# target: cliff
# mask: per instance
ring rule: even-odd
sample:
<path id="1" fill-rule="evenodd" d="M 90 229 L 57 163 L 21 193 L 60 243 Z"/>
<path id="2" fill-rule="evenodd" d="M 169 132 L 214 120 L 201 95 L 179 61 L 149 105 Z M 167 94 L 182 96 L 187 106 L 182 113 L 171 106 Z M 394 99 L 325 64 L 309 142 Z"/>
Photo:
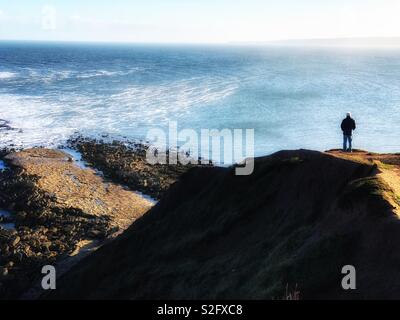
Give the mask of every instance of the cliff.
<path id="1" fill-rule="evenodd" d="M 399 155 L 382 155 L 360 152 L 349 154 L 334 151 L 323 153 L 303 150 L 279 152 L 270 156 L 256 159 L 254 175 L 248 176 L 234 176 L 234 168 L 193 168 L 172 185 L 157 205 L 135 222 L 119 237 L 83 260 L 57 282 L 57 290 L 42 297 L 48 299 L 88 299 L 92 298 L 111 299 L 277 299 L 283 296 L 286 288 L 299 291 L 301 299 L 398 298 L 400 294 L 400 280 L 398 267 L 400 263 L 400 223 L 398 215 Z M 346 291 L 341 288 L 342 268 L 346 265 L 355 265 L 357 272 L 357 291 Z"/>

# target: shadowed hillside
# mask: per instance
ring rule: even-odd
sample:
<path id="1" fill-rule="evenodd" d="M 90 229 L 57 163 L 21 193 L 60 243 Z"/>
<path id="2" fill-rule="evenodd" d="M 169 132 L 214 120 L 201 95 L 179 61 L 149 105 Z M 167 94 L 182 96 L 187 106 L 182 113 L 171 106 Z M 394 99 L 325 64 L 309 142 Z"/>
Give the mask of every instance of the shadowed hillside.
<path id="1" fill-rule="evenodd" d="M 271 299 L 283 297 L 286 285 L 293 289 L 297 285 L 302 299 L 317 298 L 398 298 L 400 294 L 400 222 L 396 214 L 398 202 L 396 192 L 382 174 L 383 170 L 390 171 L 397 161 L 389 164 L 363 153 L 342 157 L 339 152 L 323 153 L 301 150 L 280 152 L 271 156 L 257 159 L 254 174 L 246 177 L 235 177 L 233 168 L 195 168 L 186 173 L 167 193 L 159 204 L 138 220 L 118 239 L 102 248 L 76 266 L 57 283 L 57 290 L 44 298 L 58 298 L 201 299 L 227 298 L 242 299 Z M 357 268 L 357 290 L 353 292 L 341 290 L 341 267 L 351 264 Z"/>

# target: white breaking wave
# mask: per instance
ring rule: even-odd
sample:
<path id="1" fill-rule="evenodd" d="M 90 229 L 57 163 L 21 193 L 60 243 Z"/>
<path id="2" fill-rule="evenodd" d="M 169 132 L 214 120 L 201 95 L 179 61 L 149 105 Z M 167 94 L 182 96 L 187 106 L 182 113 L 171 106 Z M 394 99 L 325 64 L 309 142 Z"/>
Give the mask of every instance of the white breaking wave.
<path id="1" fill-rule="evenodd" d="M 25 81 L 34 82 L 41 81 L 47 83 L 51 83 L 55 81 L 65 80 L 72 79 L 82 79 L 80 80 L 102 77 L 125 76 L 144 70 L 143 68 L 138 67 L 134 68 L 130 68 L 129 70 L 109 71 L 111 70 L 91 70 L 80 72 L 82 71 L 70 70 L 46 70 L 30 68 L 25 68 L 21 69 L 21 80 Z M 0 73 L 0 78 L 3 73 L 4 79 L 8 77 L 10 78 L 16 76 L 16 74 L 7 72 Z"/>
<path id="2" fill-rule="evenodd" d="M 3 79 L 10 79 L 16 77 L 17 74 L 12 72 L 0 72 L 0 80 Z"/>
<path id="3" fill-rule="evenodd" d="M 97 77 L 102 77 L 121 76 L 125 76 L 142 70 L 144 69 L 138 68 L 133 68 L 133 69 L 126 71 L 113 71 L 101 70 L 97 70 L 89 71 L 83 74 L 80 74 L 76 75 L 76 78 L 81 79 L 87 79 Z"/>
<path id="4" fill-rule="evenodd" d="M 74 131 L 74 127 L 63 121 L 63 107 L 48 102 L 35 97 L 22 97 L 10 95 L 0 95 L 0 118 L 7 119 L 10 126 L 15 130 L 2 130 L 0 133 L 0 146 L 32 147 L 35 146 L 56 146 L 59 142 L 68 138 Z"/>
<path id="5" fill-rule="evenodd" d="M 84 134 L 91 135 L 106 133 L 113 135 L 120 135 L 134 138 L 140 125 L 156 125 L 176 120 L 181 116 L 191 111 L 192 107 L 199 106 L 208 106 L 215 102 L 226 98 L 234 93 L 239 86 L 234 80 L 226 81 L 219 79 L 193 78 L 160 85 L 146 85 L 132 86 L 118 93 L 110 96 L 100 95 L 85 96 L 83 93 L 42 96 L 23 96 L 8 94 L 0 94 L 0 118 L 8 121 L 15 130 L 1 130 L 0 135 L 0 146 L 11 146 L 23 147 L 44 146 L 53 147 L 63 143 L 72 135 L 77 132 Z"/>
<path id="6" fill-rule="evenodd" d="M 174 82 L 163 85 L 145 86 L 138 85 L 129 87 L 120 93 L 109 97 L 108 102 L 113 106 L 123 105 L 126 107 L 122 110 L 124 118 L 134 120 L 138 117 L 147 117 L 153 121 L 166 121 L 170 120 L 178 114 L 187 112 L 191 107 L 205 105 L 227 98 L 237 90 L 238 84 L 236 80 L 226 81 L 222 81 L 218 79 L 210 79 L 194 78 Z"/>
<path id="7" fill-rule="evenodd" d="M 18 72 L 10 72 L 8 71 L 0 72 L 0 81 L 5 80 L 14 79 L 18 81 L 22 84 L 30 84 L 40 83 L 51 84 L 59 81 L 68 80 L 84 80 L 88 79 L 106 77 L 104 78 L 113 77 L 121 77 L 126 76 L 145 70 L 143 67 L 135 67 L 124 70 L 87 70 L 83 71 L 64 69 L 66 70 L 45 69 L 25 67 L 25 68 L 18 69 Z"/>

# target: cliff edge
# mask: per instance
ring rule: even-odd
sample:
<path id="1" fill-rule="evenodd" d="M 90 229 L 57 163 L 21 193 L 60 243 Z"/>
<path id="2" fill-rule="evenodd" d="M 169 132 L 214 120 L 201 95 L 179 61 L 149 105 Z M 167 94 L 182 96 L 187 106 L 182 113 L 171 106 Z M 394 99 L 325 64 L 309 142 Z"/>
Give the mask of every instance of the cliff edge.
<path id="1" fill-rule="evenodd" d="M 160 202 L 115 240 L 84 259 L 58 281 L 57 290 L 42 297 L 48 299 L 120 299 L 279 299 L 284 295 L 286 287 L 300 292 L 301 299 L 398 298 L 400 294 L 400 221 L 398 216 L 400 179 L 399 174 L 400 155 L 381 155 L 358 151 L 350 155 L 335 150 L 323 153 L 304 150 L 279 152 L 270 156 L 256 159 L 254 175 L 240 177 L 234 175 L 234 168 L 194 168 L 187 172 L 169 189 Z M 344 291 L 341 285 L 341 268 L 346 265 L 354 265 L 357 271 L 357 290 Z"/>

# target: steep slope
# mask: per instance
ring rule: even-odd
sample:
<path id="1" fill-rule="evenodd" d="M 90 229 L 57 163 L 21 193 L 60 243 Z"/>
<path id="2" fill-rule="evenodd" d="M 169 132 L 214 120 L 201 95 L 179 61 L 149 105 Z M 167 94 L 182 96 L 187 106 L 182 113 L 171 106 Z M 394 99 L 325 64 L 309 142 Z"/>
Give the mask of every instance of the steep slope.
<path id="1" fill-rule="evenodd" d="M 291 289 L 297 287 L 303 299 L 344 298 L 400 298 L 400 222 L 396 214 L 397 195 L 380 175 L 379 165 L 372 159 L 361 156 L 341 158 L 338 152 L 331 154 L 300 150 L 280 152 L 271 156 L 257 159 L 253 176 L 235 177 L 233 168 L 194 168 L 173 185 L 158 205 L 137 221 L 115 241 L 102 248 L 76 266 L 58 282 L 57 290 L 44 298 L 162 299 L 212 299 L 216 298 L 269 299 L 282 297 L 288 284 Z M 355 265 L 357 272 L 357 291 L 344 291 L 341 287 L 341 270 L 344 265 Z"/>

